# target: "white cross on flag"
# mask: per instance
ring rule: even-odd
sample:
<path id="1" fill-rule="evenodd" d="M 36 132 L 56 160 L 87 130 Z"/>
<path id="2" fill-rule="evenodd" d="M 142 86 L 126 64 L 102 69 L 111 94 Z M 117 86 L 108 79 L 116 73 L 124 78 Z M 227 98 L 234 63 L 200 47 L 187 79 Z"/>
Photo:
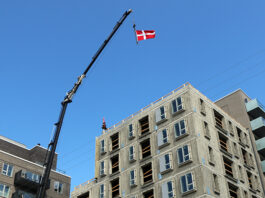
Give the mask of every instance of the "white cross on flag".
<path id="1" fill-rule="evenodd" d="M 145 40 L 148 39 L 155 38 L 155 31 L 153 30 L 135 30 L 137 41 Z"/>

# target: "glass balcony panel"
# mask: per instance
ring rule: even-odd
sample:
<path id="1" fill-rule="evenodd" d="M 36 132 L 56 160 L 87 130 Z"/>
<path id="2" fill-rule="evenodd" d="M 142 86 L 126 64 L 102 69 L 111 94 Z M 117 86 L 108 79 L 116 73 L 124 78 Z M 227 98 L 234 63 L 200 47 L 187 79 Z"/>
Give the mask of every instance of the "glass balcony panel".
<path id="1" fill-rule="evenodd" d="M 265 119 L 262 117 L 258 117 L 260 118 L 257 118 L 251 121 L 251 127 L 253 132 L 256 136 L 261 137 L 259 138 L 265 137 Z"/>
<path id="2" fill-rule="evenodd" d="M 36 198 L 36 195 L 31 193 L 20 190 L 16 191 L 16 192 L 12 194 L 12 198 Z"/>
<path id="3" fill-rule="evenodd" d="M 265 157 L 265 137 L 263 138 L 262 138 L 258 140 L 256 140 L 256 146 L 257 150 L 261 155 Z"/>
<path id="4" fill-rule="evenodd" d="M 41 177 L 40 175 L 35 174 L 28 171 L 24 171 L 20 170 L 15 174 L 15 178 L 14 182 L 15 186 L 17 186 L 24 190 L 30 191 L 32 193 L 36 193 L 39 186 L 40 181 Z M 50 179 L 49 182 L 46 188 L 49 189 L 50 187 Z"/>
<path id="5" fill-rule="evenodd" d="M 261 117 L 265 118 L 265 107 L 256 99 L 254 99 L 252 100 L 247 103 L 246 102 L 246 107 L 247 111 L 251 118 L 255 119 L 256 118 Z"/>
<path id="6" fill-rule="evenodd" d="M 265 173 L 265 160 L 261 162 L 261 166 L 262 166 L 263 173 Z"/>

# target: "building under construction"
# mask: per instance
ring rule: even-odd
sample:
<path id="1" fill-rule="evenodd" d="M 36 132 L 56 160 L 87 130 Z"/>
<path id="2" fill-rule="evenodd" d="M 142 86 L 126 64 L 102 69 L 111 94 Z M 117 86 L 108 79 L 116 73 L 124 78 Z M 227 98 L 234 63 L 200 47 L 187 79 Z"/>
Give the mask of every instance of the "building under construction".
<path id="1" fill-rule="evenodd" d="M 244 126 L 188 83 L 180 87 L 142 109 L 110 128 L 104 130 L 102 135 L 96 138 L 95 178 L 76 187 L 71 194 L 71 198 L 114 198 L 118 197 L 131 198 L 155 198 L 190 197 L 253 198 L 264 197 L 262 185 L 255 156 L 256 148 L 252 143 L 249 132 Z"/>

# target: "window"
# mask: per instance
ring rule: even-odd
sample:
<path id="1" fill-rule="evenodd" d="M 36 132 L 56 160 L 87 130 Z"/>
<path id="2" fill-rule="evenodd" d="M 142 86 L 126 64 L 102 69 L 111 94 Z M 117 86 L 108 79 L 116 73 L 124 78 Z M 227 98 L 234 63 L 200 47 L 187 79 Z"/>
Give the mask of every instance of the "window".
<path id="1" fill-rule="evenodd" d="M 241 149 L 243 158 L 245 165 L 250 166 L 250 162 L 251 160 L 249 158 L 247 151 L 246 151 L 243 149 Z"/>
<path id="2" fill-rule="evenodd" d="M 129 139 L 131 139 L 136 136 L 134 134 L 134 129 L 133 124 L 129 124 L 131 125 L 128 125 L 128 135 Z"/>
<path id="3" fill-rule="evenodd" d="M 25 179 L 33 181 L 39 183 L 40 181 L 40 175 L 27 171 L 25 171 L 23 170 L 21 174 Z"/>
<path id="4" fill-rule="evenodd" d="M 63 183 L 59 182 L 60 181 L 55 181 L 54 184 L 54 191 L 58 193 L 58 194 L 62 194 L 63 192 Z"/>
<path id="5" fill-rule="evenodd" d="M 234 136 L 234 131 L 233 126 L 231 122 L 232 121 L 228 121 L 228 125 L 230 134 L 233 136 Z"/>
<path id="6" fill-rule="evenodd" d="M 139 144 L 141 144 L 142 155 L 142 159 L 147 158 L 145 157 L 151 156 L 151 150 L 150 139 L 147 139 Z"/>
<path id="7" fill-rule="evenodd" d="M 152 188 L 151 190 L 147 190 L 149 191 L 143 193 L 143 198 L 154 198 L 154 193 Z"/>
<path id="8" fill-rule="evenodd" d="M 183 176 L 182 175 L 180 179 L 181 185 L 181 192 L 184 193 L 191 191 L 195 189 L 194 177 L 192 173 L 189 173 Z"/>
<path id="9" fill-rule="evenodd" d="M 227 137 L 220 133 L 218 133 L 219 138 L 219 142 L 220 150 L 222 151 L 229 152 L 229 148 L 228 139 Z"/>
<path id="10" fill-rule="evenodd" d="M 249 188 L 254 189 L 253 186 L 253 182 L 252 173 L 251 173 L 247 171 L 246 171 L 248 179 L 249 184 Z"/>
<path id="11" fill-rule="evenodd" d="M 209 153 L 209 164 L 214 165 L 215 163 L 213 150 L 209 145 L 208 149 Z"/>
<path id="12" fill-rule="evenodd" d="M 200 106 L 200 111 L 202 115 L 206 115 L 205 104 L 203 100 L 201 99 L 199 100 Z"/>
<path id="13" fill-rule="evenodd" d="M 105 192 L 105 188 L 104 184 L 101 184 L 100 187 L 100 191 L 99 195 L 100 193 L 100 198 L 104 198 Z"/>
<path id="14" fill-rule="evenodd" d="M 148 116 L 146 116 L 140 120 L 139 121 L 140 125 L 140 129 L 141 135 L 143 135 L 149 132 L 149 121 Z"/>
<path id="15" fill-rule="evenodd" d="M 224 129 L 224 118 L 221 114 L 214 110 L 215 123 L 217 127 L 222 128 L 220 129 Z"/>
<path id="16" fill-rule="evenodd" d="M 213 179 L 214 183 L 213 181 L 214 188 L 214 192 L 219 194 L 220 192 L 219 178 L 218 177 L 216 174 L 213 174 Z"/>
<path id="17" fill-rule="evenodd" d="M 37 196 L 31 193 L 20 190 L 19 190 L 14 194 L 16 195 L 12 195 L 12 197 L 25 198 L 34 198 Z"/>
<path id="18" fill-rule="evenodd" d="M 111 139 L 112 145 L 111 143 L 112 149 L 111 150 L 113 151 L 119 148 L 119 133 L 114 134 L 112 137 L 111 135 Z"/>
<path id="19" fill-rule="evenodd" d="M 249 153 L 249 166 L 253 167 L 253 169 L 255 165 L 254 164 L 254 160 L 252 154 Z"/>
<path id="20" fill-rule="evenodd" d="M 239 158 L 238 146 L 237 145 L 235 142 L 233 142 L 234 152 L 235 157 Z"/>
<path id="21" fill-rule="evenodd" d="M 182 120 L 180 121 L 176 123 L 175 123 L 174 127 L 175 133 L 176 138 L 181 137 L 183 135 L 187 134 L 185 121 L 186 120 Z"/>
<path id="22" fill-rule="evenodd" d="M 244 179 L 244 174 L 241 166 L 238 166 L 239 170 L 239 178 L 241 182 L 245 182 Z"/>
<path id="23" fill-rule="evenodd" d="M 106 152 L 105 146 L 105 142 L 104 139 L 100 141 L 100 153 L 103 154 Z"/>
<path id="24" fill-rule="evenodd" d="M 239 141 L 239 143 L 244 144 L 244 138 L 242 130 L 237 127 L 238 128 L 236 128 Z"/>
<path id="25" fill-rule="evenodd" d="M 260 187 L 258 177 L 256 176 L 254 176 L 255 186 L 255 190 L 260 191 Z"/>
<path id="26" fill-rule="evenodd" d="M 9 196 L 10 187 L 6 185 L 0 184 L 0 197 L 8 198 Z"/>
<path id="27" fill-rule="evenodd" d="M 250 147 L 249 146 L 249 143 L 250 145 L 248 135 L 245 133 L 244 132 L 245 138 L 245 142 L 246 146 Z"/>
<path id="28" fill-rule="evenodd" d="M 148 164 L 143 166 L 142 169 L 143 180 L 143 184 L 145 184 L 149 183 L 153 181 L 152 172 L 152 164 L 150 163 Z"/>
<path id="29" fill-rule="evenodd" d="M 4 162 L 2 170 L 2 174 L 7 176 L 12 177 L 13 167 L 12 165 L 5 163 Z"/>
<path id="30" fill-rule="evenodd" d="M 168 170 L 171 169 L 172 169 L 172 154 L 170 153 L 166 154 L 165 155 L 160 157 L 159 159 L 160 163 L 160 172 L 163 173 Z"/>
<path id="31" fill-rule="evenodd" d="M 172 101 L 172 112 L 173 114 L 178 112 L 183 109 L 182 100 L 182 99 L 183 98 L 179 97 L 178 98 Z"/>
<path id="32" fill-rule="evenodd" d="M 209 139 L 211 138 L 210 132 L 209 129 L 208 123 L 204 121 L 203 123 L 204 133 L 205 137 Z"/>
<path id="33" fill-rule="evenodd" d="M 227 158 L 223 156 L 224 166 L 225 170 L 225 174 L 228 176 L 233 178 L 234 177 L 233 170 L 233 162 Z"/>
<path id="34" fill-rule="evenodd" d="M 101 161 L 100 164 L 100 176 L 104 176 L 105 174 L 105 161 Z"/>
<path id="35" fill-rule="evenodd" d="M 186 145 L 184 146 L 180 148 L 179 147 L 177 151 L 178 155 L 178 163 L 179 165 L 183 164 L 183 163 L 191 160 L 191 156 L 190 152 L 191 150 L 189 145 Z"/>
<path id="36" fill-rule="evenodd" d="M 238 193 L 238 187 L 235 186 L 229 183 L 228 182 L 229 193 L 230 197 L 233 198 L 239 198 Z"/>
<path id="37" fill-rule="evenodd" d="M 130 173 L 130 186 L 136 186 L 136 170 L 131 170 Z"/>
<path id="38" fill-rule="evenodd" d="M 159 107 L 161 108 L 156 109 L 155 113 L 156 115 L 156 123 L 160 123 L 162 121 L 166 119 L 166 115 L 165 108 L 164 106 Z"/>
<path id="39" fill-rule="evenodd" d="M 159 147 L 161 147 L 167 143 L 168 143 L 168 130 L 166 129 L 162 129 L 164 130 L 159 131 L 157 135 L 158 148 Z"/>
<path id="40" fill-rule="evenodd" d="M 135 146 L 130 146 L 129 149 L 129 161 L 134 161 L 135 159 Z"/>
<path id="41" fill-rule="evenodd" d="M 118 197 L 116 198 L 120 197 L 120 189 L 119 178 L 113 180 L 109 183 L 111 183 L 112 192 L 111 195 L 112 193 L 112 198 L 114 198 Z"/>
<path id="42" fill-rule="evenodd" d="M 174 189 L 173 182 L 171 181 L 169 181 L 162 184 L 162 198 L 173 198 L 174 196 Z"/>
<path id="43" fill-rule="evenodd" d="M 119 155 L 115 155 L 117 156 L 113 156 L 111 159 L 112 170 L 111 168 L 112 171 L 112 174 L 118 172 L 119 172 Z"/>

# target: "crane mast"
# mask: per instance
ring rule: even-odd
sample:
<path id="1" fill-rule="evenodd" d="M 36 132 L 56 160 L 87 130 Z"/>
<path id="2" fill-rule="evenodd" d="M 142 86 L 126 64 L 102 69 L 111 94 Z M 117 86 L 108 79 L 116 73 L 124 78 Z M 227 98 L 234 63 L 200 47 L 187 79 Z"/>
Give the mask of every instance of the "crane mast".
<path id="1" fill-rule="evenodd" d="M 45 166 L 45 170 L 39 186 L 36 198 L 44 198 L 47 187 L 48 181 L 49 183 L 49 178 L 54 157 L 61 129 L 68 104 L 72 102 L 72 99 L 74 95 L 78 89 L 81 84 L 83 79 L 85 78 L 87 73 L 106 46 L 116 32 L 122 24 L 127 17 L 132 11 L 130 8 L 128 11 L 126 11 L 117 23 L 108 37 L 102 44 L 93 57 L 90 63 L 82 74 L 82 75 L 79 76 L 77 81 L 74 85 L 72 89 L 67 93 L 64 99 L 61 103 L 61 110 L 60 112 L 58 122 L 54 124 L 56 128 L 55 131 L 53 138 L 48 147 L 48 155 L 47 160 L 44 165 Z"/>

